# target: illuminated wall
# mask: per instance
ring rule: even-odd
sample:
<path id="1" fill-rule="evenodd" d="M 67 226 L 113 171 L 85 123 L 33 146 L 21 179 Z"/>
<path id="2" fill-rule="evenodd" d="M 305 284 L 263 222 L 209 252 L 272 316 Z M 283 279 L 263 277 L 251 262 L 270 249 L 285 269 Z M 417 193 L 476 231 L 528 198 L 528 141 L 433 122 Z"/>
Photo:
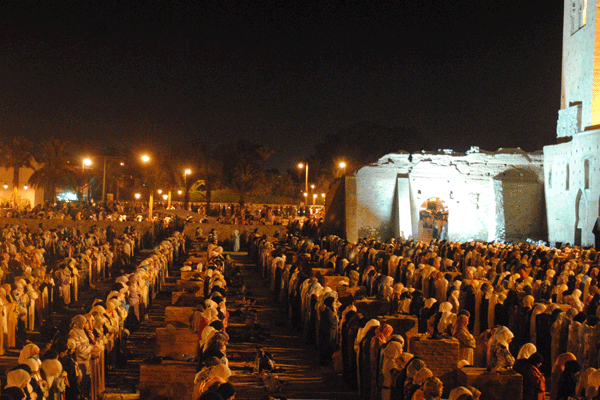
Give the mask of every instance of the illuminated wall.
<path id="1" fill-rule="evenodd" d="M 591 231 L 597 217 L 600 213 L 599 207 L 600 187 L 600 130 L 593 130 L 574 136 L 570 142 L 544 147 L 544 168 L 547 184 L 545 188 L 546 205 L 548 216 L 548 222 L 549 240 L 553 242 L 574 243 L 585 245 L 594 245 L 594 236 Z"/>
<path id="2" fill-rule="evenodd" d="M 44 199 L 44 191 L 40 189 L 34 189 L 28 185 L 28 181 L 34 170 L 30 168 L 20 168 L 19 173 L 19 182 L 18 193 L 21 205 L 29 203 L 31 207 L 43 203 Z M 12 184 L 13 180 L 13 169 L 0 168 L 0 207 L 4 207 L 6 204 L 11 202 L 13 197 L 13 188 Z"/>
<path id="3" fill-rule="evenodd" d="M 354 209 L 354 217 L 356 222 L 346 221 L 348 239 L 352 241 L 364 236 L 385 239 L 396 237 L 403 231 L 405 237 L 418 235 L 419 225 L 419 207 L 427 198 L 438 197 L 448 206 L 448 239 L 463 241 L 472 239 L 489 240 L 519 240 L 527 238 L 545 239 L 547 235 L 544 210 L 543 157 L 540 152 L 526 153 L 518 149 L 502 149 L 492 153 L 474 148 L 466 153 L 459 153 L 448 150 L 432 153 L 426 152 L 411 154 L 406 153 L 390 154 L 383 157 L 375 164 L 361 168 L 354 176 L 356 188 L 355 200 L 347 198 L 346 209 Z"/>

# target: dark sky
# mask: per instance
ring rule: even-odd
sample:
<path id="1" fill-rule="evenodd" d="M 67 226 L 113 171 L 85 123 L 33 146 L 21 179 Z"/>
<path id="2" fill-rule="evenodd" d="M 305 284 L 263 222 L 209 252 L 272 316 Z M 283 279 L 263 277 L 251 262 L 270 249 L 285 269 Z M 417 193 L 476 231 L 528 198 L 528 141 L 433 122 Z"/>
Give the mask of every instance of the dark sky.
<path id="1" fill-rule="evenodd" d="M 57 134 L 91 149 L 121 136 L 143 142 L 161 134 L 170 143 L 183 145 L 197 136 L 216 144 L 246 138 L 276 149 L 271 163 L 283 169 L 313 151 L 314 143 L 359 121 L 371 121 L 385 126 L 412 128 L 444 148 L 466 149 L 473 144 L 489 150 L 518 146 L 530 151 L 555 142 L 555 129 L 559 105 L 563 2 L 558 0 L 540 2 L 440 0 L 402 1 L 237 1 L 139 2 L 135 1 L 103 2 L 22 1 L 0 4 L 0 136 L 20 134 L 36 138 Z"/>

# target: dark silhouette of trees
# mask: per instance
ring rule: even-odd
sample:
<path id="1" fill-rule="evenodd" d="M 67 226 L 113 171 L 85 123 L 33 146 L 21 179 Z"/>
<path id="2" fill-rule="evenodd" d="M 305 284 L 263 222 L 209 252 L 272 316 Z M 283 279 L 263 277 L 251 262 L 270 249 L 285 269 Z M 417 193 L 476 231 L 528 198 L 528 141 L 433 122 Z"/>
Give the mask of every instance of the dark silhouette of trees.
<path id="1" fill-rule="evenodd" d="M 29 184 L 36 188 L 41 188 L 45 190 L 46 194 L 54 204 L 56 197 L 56 189 L 59 187 L 69 187 L 74 186 L 78 178 L 77 167 L 71 163 L 71 150 L 68 142 L 57 139 L 47 139 L 38 146 L 35 152 L 35 158 L 39 165 L 29 179 Z"/>

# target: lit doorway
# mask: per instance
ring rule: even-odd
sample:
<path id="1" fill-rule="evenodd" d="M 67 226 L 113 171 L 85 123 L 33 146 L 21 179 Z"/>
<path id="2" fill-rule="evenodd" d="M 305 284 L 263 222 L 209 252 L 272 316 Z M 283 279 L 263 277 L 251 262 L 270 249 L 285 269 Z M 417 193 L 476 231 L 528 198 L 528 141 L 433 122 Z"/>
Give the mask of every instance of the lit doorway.
<path id="1" fill-rule="evenodd" d="M 444 201 L 436 197 L 432 197 L 422 203 L 419 210 L 419 240 L 428 241 L 435 239 L 448 239 L 448 207 Z"/>

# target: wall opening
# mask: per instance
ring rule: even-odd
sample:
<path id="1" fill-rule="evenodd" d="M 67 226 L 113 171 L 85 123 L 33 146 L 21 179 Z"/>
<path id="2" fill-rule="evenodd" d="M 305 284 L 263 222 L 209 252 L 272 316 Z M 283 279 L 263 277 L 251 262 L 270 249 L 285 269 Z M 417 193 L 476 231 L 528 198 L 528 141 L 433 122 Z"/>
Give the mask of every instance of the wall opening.
<path id="1" fill-rule="evenodd" d="M 567 190 L 568 192 L 570 185 L 570 168 L 568 163 L 566 166 L 566 171 L 565 186 L 565 190 Z"/>
<path id="2" fill-rule="evenodd" d="M 585 189 L 589 189 L 590 174 L 589 161 L 590 160 L 585 160 L 584 163 L 584 177 L 585 183 L 584 181 L 585 186 L 584 187 Z"/>
<path id="3" fill-rule="evenodd" d="M 442 200 L 436 197 L 432 197 L 422 203 L 419 209 L 419 231 L 418 238 L 419 240 L 428 241 L 432 239 L 437 239 L 448 240 L 448 218 L 449 212 L 446 203 Z"/>

